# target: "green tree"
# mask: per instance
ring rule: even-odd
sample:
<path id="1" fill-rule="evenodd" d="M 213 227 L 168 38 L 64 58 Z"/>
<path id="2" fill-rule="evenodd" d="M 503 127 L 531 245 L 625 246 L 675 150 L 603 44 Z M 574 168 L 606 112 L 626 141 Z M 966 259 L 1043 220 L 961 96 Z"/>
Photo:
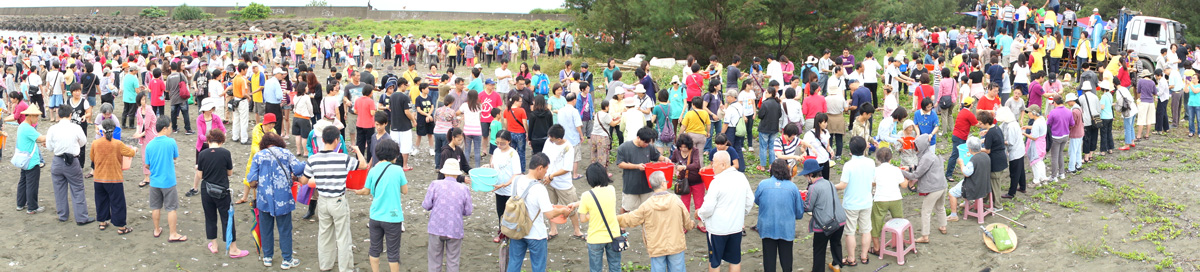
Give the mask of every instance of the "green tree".
<path id="1" fill-rule="evenodd" d="M 271 13 L 271 9 L 264 5 L 252 2 L 249 5 L 241 9 L 236 9 L 227 11 L 227 13 L 232 14 L 234 19 L 243 20 L 259 20 L 264 19 L 269 17 Z"/>
<path id="2" fill-rule="evenodd" d="M 168 12 L 159 8 L 156 6 L 151 6 L 153 7 L 143 9 L 138 16 L 142 17 L 151 18 L 155 18 L 166 17 L 168 14 Z"/>
<path id="3" fill-rule="evenodd" d="M 308 7 L 330 7 L 329 3 L 325 0 L 309 0 L 311 1 L 304 6 Z"/>
<path id="4" fill-rule="evenodd" d="M 213 17 L 213 14 L 209 13 L 205 13 L 201 8 L 190 6 L 183 4 L 172 10 L 171 15 L 172 19 L 177 20 L 196 20 L 209 19 Z"/>

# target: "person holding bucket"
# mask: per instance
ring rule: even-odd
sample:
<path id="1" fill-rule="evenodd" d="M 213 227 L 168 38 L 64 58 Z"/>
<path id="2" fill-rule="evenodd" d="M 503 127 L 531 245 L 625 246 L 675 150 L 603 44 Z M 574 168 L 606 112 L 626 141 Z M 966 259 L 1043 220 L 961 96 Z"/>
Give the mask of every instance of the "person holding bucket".
<path id="1" fill-rule="evenodd" d="M 117 233 L 122 235 L 131 232 L 131 228 L 126 227 L 126 204 L 123 184 L 124 180 L 122 171 L 124 167 L 122 163 L 124 158 L 136 156 L 136 149 L 130 147 L 119 140 L 114 140 L 114 133 L 117 122 L 113 119 L 102 121 L 101 126 L 106 132 L 103 137 L 92 142 L 92 148 L 89 155 L 95 166 L 94 186 L 97 218 L 100 230 L 106 230 L 110 223 L 118 228 Z"/>
<path id="2" fill-rule="evenodd" d="M 369 195 L 373 197 L 371 201 L 368 226 L 370 237 L 370 246 L 368 254 L 372 271 L 378 271 L 380 256 L 385 240 L 387 245 L 389 271 L 399 271 L 401 235 L 403 231 L 404 216 L 402 206 L 402 195 L 408 193 L 407 179 L 401 166 L 396 164 L 400 151 L 399 145 L 390 140 L 381 140 L 375 147 L 374 153 L 379 162 L 369 170 L 364 188 L 359 190 L 353 190 L 358 195 Z"/>
<path id="3" fill-rule="evenodd" d="M 502 219 L 505 204 L 512 195 L 512 188 L 508 186 L 511 182 L 512 178 L 521 174 L 521 157 L 518 153 L 517 149 L 512 146 L 513 133 L 506 130 L 498 132 L 496 136 L 497 149 L 493 152 L 489 165 L 484 165 L 485 168 L 490 167 L 496 170 L 497 175 L 495 189 L 491 191 L 495 194 L 497 219 Z M 497 236 L 493 240 L 494 243 L 500 243 L 504 236 L 498 232 Z M 514 109 L 521 109 L 518 106 Z M 500 185 L 500 181 L 505 182 Z"/>
<path id="4" fill-rule="evenodd" d="M 286 149 L 286 141 L 280 136 L 273 133 L 268 133 L 262 137 L 259 146 L 261 150 L 253 155 L 249 172 L 245 175 L 252 188 L 256 188 L 259 197 L 255 198 L 255 207 L 259 210 L 257 214 L 262 244 L 262 256 L 263 265 L 269 267 L 273 265 L 275 229 L 278 229 L 280 253 L 283 259 L 280 269 L 288 269 L 299 265 L 299 259 L 293 257 L 293 250 L 292 212 L 295 208 L 295 202 L 290 192 L 293 177 L 300 176 L 308 167 Z M 336 128 L 330 127 L 333 132 L 334 136 L 338 134 Z M 337 139 L 337 137 L 331 137 L 325 139 Z"/>
<path id="5" fill-rule="evenodd" d="M 700 149 L 695 147 L 694 140 L 690 137 L 677 137 L 675 144 L 675 148 L 671 153 L 670 160 L 675 163 L 674 168 L 677 173 L 675 177 L 676 182 L 685 183 L 671 186 L 675 194 L 679 195 L 686 210 L 690 203 L 694 202 L 693 209 L 698 211 L 704 202 L 705 192 L 705 187 L 699 172 L 703 163 L 703 159 L 700 154 Z M 706 228 L 700 227 L 701 232 L 706 232 Z"/>
<path id="6" fill-rule="evenodd" d="M 318 236 L 318 256 L 319 268 L 324 271 L 333 269 L 334 263 L 338 263 L 340 271 L 349 271 L 353 269 L 353 254 L 351 250 L 352 242 L 350 234 L 348 201 L 345 196 L 346 189 L 346 181 L 349 171 L 367 169 L 368 163 L 357 146 L 350 146 L 354 156 L 335 151 L 339 144 L 338 140 L 340 133 L 336 128 L 327 126 L 322 130 L 322 138 L 323 146 L 320 152 L 309 157 L 307 161 L 309 167 L 305 167 L 301 179 L 301 183 L 315 184 L 319 195 L 317 213 L 319 225 Z"/>

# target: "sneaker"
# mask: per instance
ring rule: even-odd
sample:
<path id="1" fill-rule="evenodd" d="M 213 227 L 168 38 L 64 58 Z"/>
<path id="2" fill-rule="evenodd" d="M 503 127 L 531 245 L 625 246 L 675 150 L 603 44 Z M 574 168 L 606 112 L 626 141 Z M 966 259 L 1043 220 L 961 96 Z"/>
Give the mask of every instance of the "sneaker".
<path id="1" fill-rule="evenodd" d="M 957 216 L 951 215 L 952 216 L 948 216 L 947 219 L 948 222 L 955 222 L 959 221 L 959 218 Z"/>
<path id="2" fill-rule="evenodd" d="M 281 265 L 281 269 L 283 270 L 287 270 L 293 267 L 298 267 L 301 261 L 297 258 L 293 257 L 294 258 L 290 261 L 283 261 Z"/>
<path id="3" fill-rule="evenodd" d="M 45 207 L 40 207 L 34 210 L 31 210 L 27 211 L 27 214 L 32 215 L 38 213 L 44 212 L 45 211 Z"/>
<path id="4" fill-rule="evenodd" d="M 994 207 L 992 210 L 992 212 L 1000 212 L 1004 210 L 1002 207 Z M 1003 196 L 1002 197 L 1003 199 Z"/>
<path id="5" fill-rule="evenodd" d="M 17 205 L 16 210 L 19 211 L 25 210 L 25 207 L 23 206 L 18 206 Z"/>
<path id="6" fill-rule="evenodd" d="M 271 267 L 272 265 L 272 257 L 263 257 L 262 259 L 264 267 Z"/>
<path id="7" fill-rule="evenodd" d="M 193 135 L 196 133 L 192 131 L 188 131 L 184 134 L 187 135 Z"/>
<path id="8" fill-rule="evenodd" d="M 435 156 L 435 153 L 433 149 L 429 149 L 429 152 L 430 156 Z"/>
<path id="9" fill-rule="evenodd" d="M 198 190 L 194 188 L 191 189 L 185 193 L 185 196 L 188 197 L 192 197 L 198 194 Z"/>

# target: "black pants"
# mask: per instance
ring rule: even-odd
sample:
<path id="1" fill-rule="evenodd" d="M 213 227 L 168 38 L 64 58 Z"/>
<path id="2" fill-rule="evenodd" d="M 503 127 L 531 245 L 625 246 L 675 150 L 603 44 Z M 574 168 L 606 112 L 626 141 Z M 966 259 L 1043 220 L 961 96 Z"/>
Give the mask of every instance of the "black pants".
<path id="1" fill-rule="evenodd" d="M 835 145 L 834 147 L 836 156 L 841 156 L 843 148 L 843 135 L 845 134 L 831 134 L 833 138 L 833 141 Z"/>
<path id="2" fill-rule="evenodd" d="M 306 214 L 303 218 L 304 219 L 312 219 L 315 214 L 316 207 L 318 202 L 318 198 L 311 198 L 309 202 L 308 208 Z"/>
<path id="3" fill-rule="evenodd" d="M 165 106 L 152 106 L 152 109 L 156 116 L 164 116 L 164 114 Z"/>
<path id="4" fill-rule="evenodd" d="M 1155 110 L 1155 120 L 1154 130 L 1157 132 L 1164 132 L 1169 130 L 1169 127 L 1167 115 L 1167 110 L 1169 103 L 1166 101 L 1156 101 Z"/>
<path id="5" fill-rule="evenodd" d="M 609 134 L 616 137 L 610 137 L 610 139 L 616 139 L 617 141 L 617 146 L 618 146 L 624 142 L 624 134 L 618 127 L 614 126 L 609 128 Z M 530 140 L 531 144 L 533 141 L 531 138 Z M 531 154 L 535 154 L 538 152 L 533 152 L 535 153 L 531 153 Z"/>
<path id="6" fill-rule="evenodd" d="M 183 119 L 185 126 L 185 130 L 188 132 L 192 132 L 191 123 L 188 112 L 188 108 L 186 103 L 179 104 L 174 104 L 170 106 L 172 106 L 171 117 L 172 121 L 171 123 L 173 132 L 178 130 L 177 122 L 179 114 L 181 111 L 183 115 Z"/>
<path id="7" fill-rule="evenodd" d="M 878 83 L 864 83 L 863 85 L 869 89 L 871 93 L 872 97 L 872 105 L 877 107 L 880 105 L 879 102 L 877 92 L 878 87 Z M 856 118 L 850 118 L 852 120 Z"/>
<path id="8" fill-rule="evenodd" d="M 495 195 L 497 216 L 498 220 L 502 218 L 506 203 L 509 199 L 512 196 L 507 196 L 496 194 Z"/>
<path id="9" fill-rule="evenodd" d="M 234 223 L 230 221 L 229 214 L 229 210 L 231 207 L 231 199 L 232 195 L 227 195 L 223 198 L 213 198 L 206 192 L 208 183 L 202 183 L 200 192 L 204 214 L 206 237 L 209 240 L 218 239 L 218 233 L 226 233 L 226 230 L 231 229 L 230 224 Z M 233 231 L 232 236 L 221 235 L 223 241 L 236 242 L 236 227 L 232 227 Z M 222 223 L 218 229 L 218 219 Z"/>
<path id="10" fill-rule="evenodd" d="M 123 183 L 102 183 L 96 182 L 94 188 L 94 195 L 96 206 L 97 221 L 102 222 L 111 221 L 112 225 L 119 227 L 125 227 L 127 222 L 126 203 Z"/>
<path id="11" fill-rule="evenodd" d="M 1097 145 L 1098 133 L 1098 129 L 1097 124 L 1094 124 L 1090 126 L 1085 126 L 1085 134 L 1083 140 L 1083 146 L 1082 150 L 1083 154 L 1087 154 L 1092 152 L 1096 150 Z M 1086 118 L 1091 118 L 1089 117 L 1083 117 Z"/>
<path id="12" fill-rule="evenodd" d="M 38 190 L 41 173 L 41 166 L 36 166 L 29 170 L 21 170 L 20 178 L 17 187 L 17 194 L 16 198 L 18 207 L 24 207 L 29 211 L 34 211 L 39 207 L 37 202 L 38 198 Z"/>
<path id="13" fill-rule="evenodd" d="M 1024 191 L 1026 188 L 1025 168 L 1024 157 L 1015 160 L 1011 160 L 1008 162 L 1008 166 L 1010 181 L 1010 186 L 1008 191 L 1008 195 L 1015 195 L 1017 190 Z"/>
<path id="14" fill-rule="evenodd" d="M 101 104 L 113 104 L 115 98 L 113 94 L 110 93 L 106 94 L 100 95 Z"/>
<path id="15" fill-rule="evenodd" d="M 368 150 L 367 146 L 370 140 L 370 138 L 373 133 L 374 128 L 366 128 L 356 127 L 356 133 L 357 131 L 356 140 L 356 144 L 359 149 L 365 152 Z"/>
<path id="16" fill-rule="evenodd" d="M 124 103 L 122 114 L 122 126 L 125 128 L 129 128 L 133 127 L 136 123 L 135 117 L 137 109 L 135 103 Z"/>
<path id="17" fill-rule="evenodd" d="M 1110 151 L 1114 149 L 1114 144 L 1112 131 L 1113 125 L 1113 119 L 1103 119 L 1099 127 L 1099 135 L 1100 139 L 1099 146 L 1099 150 L 1102 152 L 1106 152 Z"/>
<path id="18" fill-rule="evenodd" d="M 763 265 L 764 271 L 772 272 L 776 271 L 776 258 L 778 258 L 778 264 L 782 271 L 793 271 L 793 245 L 792 241 L 763 238 L 762 241 L 764 256 Z"/>
<path id="19" fill-rule="evenodd" d="M 281 104 L 266 103 L 264 101 L 265 106 L 264 107 L 264 115 L 267 113 L 273 113 L 280 122 L 288 116 L 283 116 L 283 109 Z M 285 128 L 277 125 L 277 131 L 282 132 L 279 134 L 287 135 L 282 133 Z"/>
<path id="20" fill-rule="evenodd" d="M 321 68 L 333 67 L 333 64 L 330 62 L 333 57 L 331 53 L 331 50 L 327 49 L 323 49 L 324 55 L 325 56 L 330 56 L 328 57 L 324 57 L 323 59 Z"/>
<path id="21" fill-rule="evenodd" d="M 29 96 L 29 101 L 34 104 L 36 104 L 40 111 L 46 114 L 44 98 L 42 94 L 32 94 L 30 95 Z"/>
<path id="22" fill-rule="evenodd" d="M 756 116 L 750 115 L 752 116 L 746 116 L 746 126 L 747 134 L 746 138 L 745 143 L 746 148 L 748 149 L 752 147 L 753 143 L 757 141 L 757 136 L 752 134 L 751 131 L 752 128 L 755 128 L 754 121 Z"/>
<path id="23" fill-rule="evenodd" d="M 825 256 L 827 248 L 832 256 L 832 264 L 836 267 L 841 267 L 841 262 L 843 257 L 842 250 L 842 244 L 843 228 L 839 227 L 835 232 L 827 233 L 815 232 L 813 246 L 813 272 L 824 272 L 826 268 Z"/>
<path id="24" fill-rule="evenodd" d="M 531 154 L 534 154 L 541 153 L 543 149 L 544 145 L 547 140 L 547 138 L 543 138 L 539 139 L 533 139 L 529 142 L 531 142 L 532 152 Z"/>

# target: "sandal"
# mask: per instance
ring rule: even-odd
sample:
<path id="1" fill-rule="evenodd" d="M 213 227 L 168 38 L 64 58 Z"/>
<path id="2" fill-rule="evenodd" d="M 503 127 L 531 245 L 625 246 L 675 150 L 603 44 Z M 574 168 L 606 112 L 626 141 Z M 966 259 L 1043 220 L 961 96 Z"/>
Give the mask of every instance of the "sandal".
<path id="1" fill-rule="evenodd" d="M 188 241 L 188 237 L 185 235 L 181 235 L 180 237 L 176 238 L 169 238 L 168 242 L 173 243 L 181 242 L 185 242 Z"/>
<path id="2" fill-rule="evenodd" d="M 582 241 L 586 241 L 585 235 L 572 235 L 571 237 L 575 239 L 581 240 Z"/>
<path id="3" fill-rule="evenodd" d="M 138 187 L 144 187 L 148 185 L 149 185 L 149 181 L 145 180 L 141 182 L 138 185 Z"/>
<path id="4" fill-rule="evenodd" d="M 916 243 L 921 243 L 925 244 L 929 243 L 929 240 L 927 238 L 921 237 L 923 238 L 919 238 L 913 241 Z"/>
<path id="5" fill-rule="evenodd" d="M 842 261 L 842 265 L 843 267 L 848 266 L 852 267 L 857 265 L 858 264 L 854 261 L 848 261 L 844 259 Z"/>
<path id="6" fill-rule="evenodd" d="M 157 238 L 161 236 L 162 232 L 162 228 L 156 228 L 156 229 L 153 233 L 153 237 Z"/>
<path id="7" fill-rule="evenodd" d="M 869 258 L 865 257 L 864 256 L 861 260 L 861 263 L 865 265 L 869 264 Z"/>
<path id="8" fill-rule="evenodd" d="M 240 199 L 236 201 L 235 200 L 234 204 L 242 204 L 247 202 L 247 200 L 245 199 Z"/>
<path id="9" fill-rule="evenodd" d="M 216 254 L 219 252 L 217 247 L 216 246 L 213 242 L 209 242 L 207 247 L 211 253 Z M 231 256 L 232 258 L 232 255 Z"/>
<path id="10" fill-rule="evenodd" d="M 98 229 L 102 231 L 107 229 L 108 224 L 104 222 L 102 222 L 97 225 L 99 225 Z"/>
<path id="11" fill-rule="evenodd" d="M 880 255 L 880 251 L 877 249 L 869 249 L 867 252 L 867 253 L 873 255 L 878 256 Z M 868 262 L 863 262 L 863 264 L 866 264 Z"/>
<path id="12" fill-rule="evenodd" d="M 120 235 L 124 235 L 129 233 L 133 231 L 133 229 L 129 227 L 125 227 L 121 228 L 118 228 L 117 230 L 117 234 Z"/>
<path id="13" fill-rule="evenodd" d="M 249 255 L 249 251 L 245 250 L 239 250 L 241 251 L 237 253 L 239 254 L 230 254 L 229 257 L 235 259 L 236 259 L 248 256 Z"/>
<path id="14" fill-rule="evenodd" d="M 942 227 L 938 229 L 941 234 L 947 234 L 948 232 L 946 228 L 944 227 Z"/>

